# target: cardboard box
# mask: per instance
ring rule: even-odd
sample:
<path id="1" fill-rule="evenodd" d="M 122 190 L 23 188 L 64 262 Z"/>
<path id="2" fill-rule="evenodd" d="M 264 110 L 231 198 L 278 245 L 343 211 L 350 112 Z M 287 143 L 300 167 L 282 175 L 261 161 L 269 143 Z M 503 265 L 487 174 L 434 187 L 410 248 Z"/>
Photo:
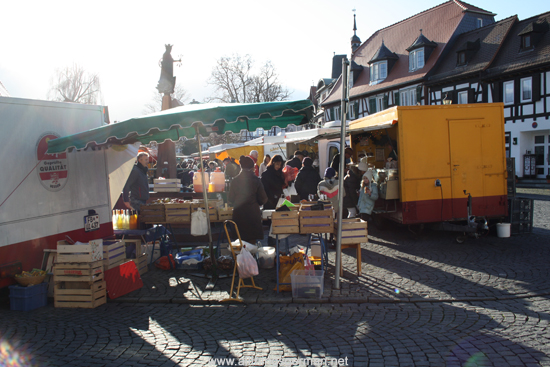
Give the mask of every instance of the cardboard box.
<path id="1" fill-rule="evenodd" d="M 387 200 L 395 199 L 399 199 L 399 181 L 397 180 L 388 180 L 390 181 L 386 181 L 380 185 L 380 197 Z"/>

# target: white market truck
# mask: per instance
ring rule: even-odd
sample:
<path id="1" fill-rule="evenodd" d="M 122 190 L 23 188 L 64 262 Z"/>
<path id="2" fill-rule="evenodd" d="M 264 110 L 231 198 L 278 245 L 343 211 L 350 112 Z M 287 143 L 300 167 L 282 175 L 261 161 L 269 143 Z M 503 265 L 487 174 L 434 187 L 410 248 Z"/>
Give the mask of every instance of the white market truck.
<path id="1" fill-rule="evenodd" d="M 134 146 L 119 146 L 111 148 L 79 151 L 67 151 L 61 154 L 46 154 L 48 140 L 74 134 L 104 125 L 109 122 L 106 107 L 101 106 L 4 97 L 0 97 L 0 125 L 4 133 L 0 135 L 0 150 L 6 168 L 0 180 L 0 288 L 12 284 L 14 272 L 41 267 L 45 249 L 55 249 L 59 240 L 63 240 L 68 236 L 75 241 L 86 242 L 93 239 L 105 238 L 113 234 L 111 213 L 135 161 L 138 149 Z M 95 213 L 100 217 L 96 223 L 94 216 L 85 219 L 90 213 Z"/>

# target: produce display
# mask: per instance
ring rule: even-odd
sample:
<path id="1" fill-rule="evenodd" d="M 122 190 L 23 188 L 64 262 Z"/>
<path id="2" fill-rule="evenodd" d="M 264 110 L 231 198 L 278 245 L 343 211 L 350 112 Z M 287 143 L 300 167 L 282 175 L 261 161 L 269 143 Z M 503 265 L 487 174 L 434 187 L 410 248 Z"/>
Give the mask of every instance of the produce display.
<path id="1" fill-rule="evenodd" d="M 38 269 L 34 269 L 30 272 L 24 271 L 20 274 L 16 274 L 15 277 L 16 278 L 37 277 L 35 276 L 44 276 L 48 273 L 46 271 Z"/>
<path id="2" fill-rule="evenodd" d="M 160 198 L 155 200 L 150 204 L 176 204 L 184 203 L 189 202 L 183 199 L 174 198 L 170 198 L 166 197 L 168 198 Z"/>

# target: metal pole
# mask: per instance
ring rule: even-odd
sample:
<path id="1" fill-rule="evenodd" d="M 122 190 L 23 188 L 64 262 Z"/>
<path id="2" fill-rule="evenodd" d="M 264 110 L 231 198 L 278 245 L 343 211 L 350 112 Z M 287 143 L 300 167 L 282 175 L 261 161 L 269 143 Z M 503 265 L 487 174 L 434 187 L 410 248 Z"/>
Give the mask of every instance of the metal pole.
<path id="1" fill-rule="evenodd" d="M 342 235 L 341 227 L 343 211 L 344 181 L 345 159 L 345 148 L 346 126 L 346 113 L 348 98 L 348 68 L 349 62 L 347 58 L 343 58 L 342 63 L 342 86 L 341 109 L 340 117 L 341 115 L 340 150 L 340 160 L 338 176 L 339 183 L 338 197 L 337 232 L 336 256 L 335 277 L 334 285 L 335 289 L 340 289 L 341 250 L 341 233 Z"/>
<path id="2" fill-rule="evenodd" d="M 207 224 L 209 240 L 209 246 L 210 256 L 212 261 L 213 267 L 213 274 L 215 277 L 217 270 L 217 261 L 213 249 L 213 245 L 211 229 L 211 225 L 209 215 L 208 201 L 207 192 L 207 188 L 205 180 L 205 168 L 203 164 L 203 160 L 202 151 L 200 140 L 199 125 L 196 123 L 195 127 L 198 144 L 199 150 L 199 155 L 201 167 L 202 168 L 201 173 L 202 177 L 201 177 L 203 193 L 203 200 L 205 204 L 205 208 L 207 220 Z"/>

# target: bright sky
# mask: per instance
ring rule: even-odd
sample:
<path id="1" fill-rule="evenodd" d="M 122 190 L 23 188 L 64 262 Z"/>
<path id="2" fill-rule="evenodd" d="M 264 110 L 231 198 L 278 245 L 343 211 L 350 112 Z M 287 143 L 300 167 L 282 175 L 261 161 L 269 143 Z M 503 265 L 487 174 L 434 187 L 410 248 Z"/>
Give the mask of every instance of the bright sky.
<path id="1" fill-rule="evenodd" d="M 13 98 L 46 99 L 55 69 L 77 63 L 83 66 L 87 71 L 99 73 L 103 98 L 102 104 L 109 106 L 111 121 L 120 121 L 142 115 L 145 104 L 150 103 L 160 76 L 159 62 L 167 44 L 173 44 L 172 55 L 175 59 L 182 57 L 181 66 L 173 68 L 175 75 L 190 97 L 200 101 L 209 96 L 213 90 L 206 83 L 218 58 L 236 53 L 241 55 L 250 54 L 258 67 L 266 61 L 271 60 L 278 72 L 281 84 L 292 91 L 291 100 L 308 98 L 310 85 L 316 85 L 319 79 L 330 77 L 333 54 L 349 54 L 353 25 L 353 8 L 357 15 L 357 34 L 363 42 L 374 32 L 444 2 L 440 0 L 398 0 L 377 2 L 362 0 L 283 0 L 272 2 L 254 0 L 217 1 L 165 0 L 160 2 L 142 1 L 40 1 L 2 1 L 2 38 L 0 42 L 0 80 Z M 497 14 L 496 21 L 517 14 L 520 20 L 549 11 L 549 2 L 541 0 L 525 0 L 521 2 L 494 0 L 476 0 L 469 3 Z"/>

